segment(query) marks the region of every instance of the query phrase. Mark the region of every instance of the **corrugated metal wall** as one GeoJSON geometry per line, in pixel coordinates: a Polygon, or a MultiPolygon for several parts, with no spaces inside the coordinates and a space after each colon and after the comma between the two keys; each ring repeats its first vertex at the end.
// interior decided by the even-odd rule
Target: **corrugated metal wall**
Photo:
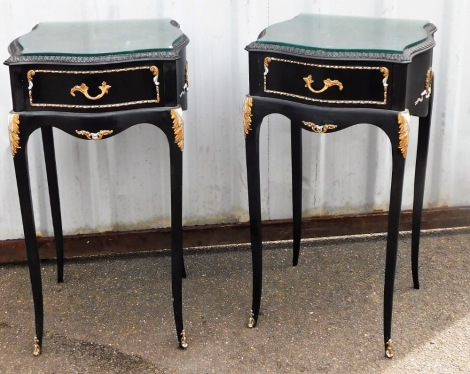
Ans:
{"type": "MultiPolygon", "coordinates": [[[[0,59],[8,59],[7,47],[11,40],[27,32],[38,22],[166,17],[176,19],[191,40],[188,50],[190,88],[189,109],[186,113],[184,164],[184,223],[188,225],[248,221],[242,110],[242,102],[248,91],[247,53],[244,49],[267,25],[290,18],[301,12],[403,18],[428,19],[438,26],[434,58],[435,84],[435,103],[425,199],[425,208],[470,205],[470,105],[467,85],[470,80],[470,51],[468,38],[470,34],[470,6],[468,1],[342,0],[288,1],[275,0],[239,1],[207,0],[192,1],[176,0],[105,1],[101,0],[66,1],[58,0],[3,0],[0,5],[0,59]]],[[[95,231],[141,229],[168,226],[170,215],[168,149],[165,137],[156,128],[143,124],[108,140],[97,142],[82,141],[56,131],[56,146],[64,228],[67,235],[95,231]]],[[[388,208],[391,163],[390,148],[386,136],[371,126],[365,124],[326,136],[304,136],[304,172],[303,187],[305,216],[365,212],[388,208]]],[[[290,163],[287,119],[273,114],[263,126],[261,151],[263,218],[268,219],[289,218],[291,213],[290,163]]],[[[0,71],[0,111],[5,117],[3,135],[0,139],[0,240],[23,237],[13,166],[8,142],[6,117],[11,108],[8,69],[4,66],[0,71]]],[[[46,236],[52,234],[40,133],[36,131],[29,143],[33,193],[38,231],[46,236]]],[[[403,208],[411,209],[412,185],[416,148],[417,120],[413,120],[405,183],[403,208]]]]}

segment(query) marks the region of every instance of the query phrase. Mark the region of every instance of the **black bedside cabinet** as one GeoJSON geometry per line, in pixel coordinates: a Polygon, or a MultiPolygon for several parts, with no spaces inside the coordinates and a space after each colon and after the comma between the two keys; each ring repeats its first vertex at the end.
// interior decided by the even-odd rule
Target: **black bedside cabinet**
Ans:
{"type": "Polygon", "coordinates": [[[178,342],[181,348],[186,348],[187,342],[182,320],[182,277],[185,276],[182,241],[182,157],[184,134],[182,111],[187,108],[187,64],[184,50],[189,40],[181,31],[177,23],[169,19],[110,21],[60,23],[40,23],[29,33],[13,41],[9,47],[10,57],[5,63],[10,70],[13,105],[9,128],[11,148],[16,175],[34,303],[36,330],[33,355],[40,355],[43,333],[43,303],[40,264],[33,211],[27,156],[27,144],[31,133],[40,128],[43,142],[57,255],[58,281],[63,282],[63,235],[53,135],[54,127],[78,138],[95,141],[116,135],[132,126],[142,123],[149,123],[161,129],[169,140],[171,180],[171,227],[172,231],[171,254],[173,304],[178,342]]]}

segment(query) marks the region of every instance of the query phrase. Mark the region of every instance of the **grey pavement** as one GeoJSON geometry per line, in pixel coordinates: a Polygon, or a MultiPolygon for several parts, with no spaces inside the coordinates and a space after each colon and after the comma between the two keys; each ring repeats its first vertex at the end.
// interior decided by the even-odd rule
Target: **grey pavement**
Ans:
{"type": "Polygon", "coordinates": [[[27,265],[0,265],[0,373],[320,373],[470,373],[470,228],[423,232],[421,246],[421,290],[412,289],[410,265],[410,233],[400,234],[392,334],[395,347],[395,357],[391,360],[384,357],[382,331],[382,302],[385,244],[385,235],[334,238],[303,241],[299,266],[291,267],[290,242],[271,243],[265,246],[263,298],[260,320],[255,330],[246,328],[251,302],[251,256],[247,245],[220,248],[188,249],[185,258],[188,275],[183,284],[184,317],[189,346],[185,351],[177,348],[171,304],[169,255],[155,253],[70,260],[65,265],[65,283],[57,284],[54,262],[44,262],[42,266],[45,310],[45,332],[42,356],[32,357],[34,318],[27,265]]]}

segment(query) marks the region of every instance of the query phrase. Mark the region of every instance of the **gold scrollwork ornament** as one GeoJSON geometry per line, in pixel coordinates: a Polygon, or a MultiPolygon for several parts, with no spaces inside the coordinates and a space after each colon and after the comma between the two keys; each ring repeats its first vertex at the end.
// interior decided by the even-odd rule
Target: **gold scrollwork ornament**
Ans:
{"type": "Polygon", "coordinates": [[[340,91],[343,90],[343,84],[338,80],[332,80],[329,78],[323,80],[324,85],[321,89],[317,90],[316,90],[311,86],[314,82],[312,75],[308,75],[308,76],[303,78],[306,84],[305,85],[311,92],[316,93],[321,93],[325,91],[329,88],[333,86],[338,86],[340,91]]]}
{"type": "Polygon", "coordinates": [[[398,113],[399,135],[399,148],[404,158],[406,158],[407,155],[408,141],[410,130],[410,123],[411,119],[410,114],[408,110],[404,110],[406,111],[400,112],[398,113]]]}
{"type": "Polygon", "coordinates": [[[159,103],[160,99],[160,93],[159,86],[160,84],[158,80],[159,78],[159,70],[157,66],[151,66],[149,69],[152,73],[154,75],[153,80],[154,83],[156,88],[156,102],[159,103]]]}
{"type": "Polygon", "coordinates": [[[264,60],[264,76],[266,76],[269,72],[269,68],[268,70],[269,65],[272,60],[272,58],[270,57],[266,57],[264,60]]]}
{"type": "Polygon", "coordinates": [[[99,87],[101,93],[95,96],[94,97],[89,95],[88,92],[89,87],[84,83],[80,84],[82,85],[77,85],[71,88],[70,93],[71,95],[75,97],[75,92],[77,91],[83,94],[87,99],[92,100],[97,100],[101,99],[104,95],[108,93],[111,86],[109,86],[104,80],[99,87]]]}
{"type": "Polygon", "coordinates": [[[305,125],[304,126],[308,127],[315,133],[325,133],[329,131],[329,130],[333,130],[337,128],[337,125],[330,124],[318,125],[312,122],[303,121],[301,122],[305,125]]]}
{"type": "Polygon", "coordinates": [[[175,138],[175,142],[181,151],[183,151],[184,145],[184,122],[183,120],[182,109],[180,108],[176,109],[171,109],[170,112],[171,118],[173,122],[173,126],[172,127],[174,132],[175,138]]]}
{"type": "Polygon", "coordinates": [[[387,98],[388,92],[387,94],[388,88],[388,83],[387,83],[389,75],[389,69],[386,67],[382,67],[381,66],[380,71],[383,75],[383,81],[382,81],[384,89],[384,101],[386,104],[387,100],[387,98]]]}
{"type": "Polygon", "coordinates": [[[252,113],[253,99],[251,96],[247,96],[244,101],[243,110],[243,117],[244,131],[245,139],[251,129],[252,120],[251,119],[252,113]]]}
{"type": "Polygon", "coordinates": [[[425,79],[425,89],[421,92],[420,97],[416,100],[414,104],[417,105],[422,102],[423,102],[424,98],[428,99],[431,95],[432,91],[433,71],[431,66],[427,71],[425,79]]]}
{"type": "Polygon", "coordinates": [[[113,130],[100,130],[100,131],[96,133],[92,133],[84,130],[76,130],[75,132],[79,135],[85,136],[88,140],[99,140],[103,139],[104,136],[111,135],[113,132],[113,130]]]}
{"type": "Polygon", "coordinates": [[[9,115],[9,136],[11,151],[12,156],[14,157],[17,153],[17,149],[20,148],[20,135],[19,137],[20,129],[19,127],[20,123],[20,117],[18,113],[11,112],[9,115]]]}
{"type": "Polygon", "coordinates": [[[36,73],[35,70],[29,70],[27,73],[28,87],[28,89],[30,92],[33,87],[33,78],[36,73]]]}

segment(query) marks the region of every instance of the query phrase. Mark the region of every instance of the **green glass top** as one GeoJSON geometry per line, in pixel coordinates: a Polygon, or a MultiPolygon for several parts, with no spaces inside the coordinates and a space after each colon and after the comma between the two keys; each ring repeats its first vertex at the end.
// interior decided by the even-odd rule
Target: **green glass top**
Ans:
{"type": "Polygon", "coordinates": [[[167,51],[172,50],[176,41],[184,35],[176,23],[168,19],[156,19],[154,20],[131,20],[76,22],[55,22],[39,23],[31,32],[18,38],[17,42],[20,48],[20,55],[78,56],[96,56],[129,53],[167,51]]]}
{"type": "Polygon", "coordinates": [[[409,20],[378,18],[301,14],[290,20],[269,26],[259,38],[256,43],[281,45],[306,49],[345,52],[345,51],[366,52],[401,53],[406,49],[423,41],[429,36],[424,28],[430,22],[419,20],[409,20]]]}

